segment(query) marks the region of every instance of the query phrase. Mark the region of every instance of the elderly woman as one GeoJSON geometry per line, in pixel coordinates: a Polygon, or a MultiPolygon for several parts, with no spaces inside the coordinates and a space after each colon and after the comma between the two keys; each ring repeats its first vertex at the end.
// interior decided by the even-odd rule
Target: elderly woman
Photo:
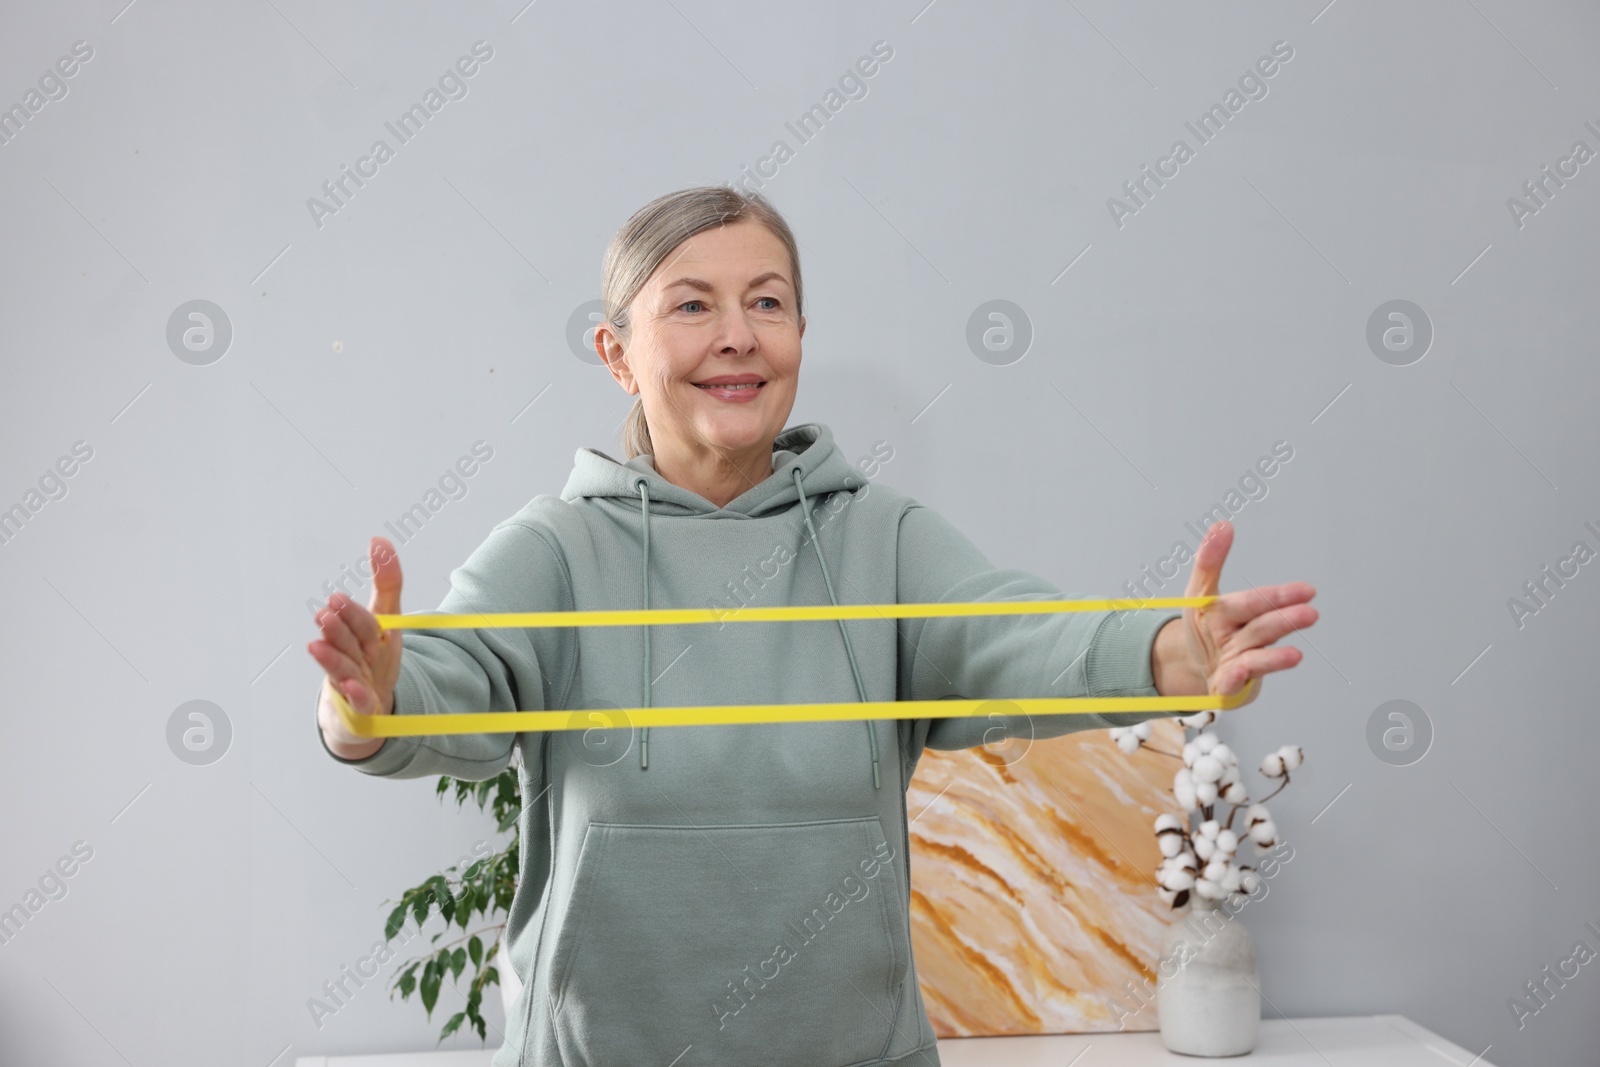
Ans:
{"type": "MultiPolygon", "coordinates": [[[[594,346],[623,390],[639,397],[624,427],[626,462],[584,447],[560,496],[539,495],[497,526],[454,574],[438,611],[463,613],[708,606],[727,612],[719,625],[410,631],[381,631],[372,613],[400,613],[401,569],[390,543],[372,539],[375,591],[368,609],[336,592],[316,618],[322,636],[307,648],[326,672],[317,714],[329,755],[373,776],[490,779],[520,753],[522,865],[507,927],[510,965],[524,985],[495,1066],[761,1064],[771,1067],[936,1066],[938,1060],[911,953],[906,788],[924,748],[963,749],[994,740],[995,720],[966,717],[632,729],[619,714],[603,730],[363,739],[345,729],[328,692],[335,685],[361,714],[398,714],[723,704],[1237,693],[1248,681],[1299,663],[1299,650],[1273,643],[1315,620],[1311,586],[1299,582],[1225,595],[1205,610],[731,623],[743,606],[1060,599],[1068,595],[1030,572],[997,568],[944,517],[878,481],[868,486],[820,422],[784,428],[797,395],[805,324],[799,255],[789,226],[765,199],[732,188],[698,187],[667,194],[644,206],[616,233],[604,260],[604,321],[594,346]]],[[[1155,715],[1135,713],[1009,719],[1033,739],[1133,723],[1155,715]]],[[[1232,527],[1217,523],[1198,552],[1185,595],[1215,594],[1232,527]]]]}

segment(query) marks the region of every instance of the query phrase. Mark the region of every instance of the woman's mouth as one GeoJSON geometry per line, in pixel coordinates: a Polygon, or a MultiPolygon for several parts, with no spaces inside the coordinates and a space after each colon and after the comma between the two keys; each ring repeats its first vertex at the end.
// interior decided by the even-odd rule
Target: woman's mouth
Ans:
{"type": "Polygon", "coordinates": [[[736,403],[748,402],[753,400],[758,396],[761,389],[766,383],[759,382],[732,384],[705,384],[693,383],[697,389],[720,400],[736,403]]]}

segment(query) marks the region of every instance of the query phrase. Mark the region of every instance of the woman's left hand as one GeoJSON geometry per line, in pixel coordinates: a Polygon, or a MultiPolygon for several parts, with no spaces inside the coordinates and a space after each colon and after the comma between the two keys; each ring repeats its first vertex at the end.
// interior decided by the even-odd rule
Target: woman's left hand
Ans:
{"type": "MultiPolygon", "coordinates": [[[[1234,695],[1251,679],[1298,665],[1304,654],[1295,646],[1269,647],[1285,635],[1314,624],[1319,614],[1309,603],[1316,590],[1306,582],[1293,582],[1226,594],[1202,608],[1183,608],[1184,631],[1193,669],[1204,680],[1209,695],[1234,695]]],[[[1211,526],[1197,551],[1184,596],[1217,596],[1221,568],[1232,545],[1233,525],[1224,520],[1211,526]]],[[[1252,702],[1261,692],[1258,683],[1244,703],[1252,702]]]]}

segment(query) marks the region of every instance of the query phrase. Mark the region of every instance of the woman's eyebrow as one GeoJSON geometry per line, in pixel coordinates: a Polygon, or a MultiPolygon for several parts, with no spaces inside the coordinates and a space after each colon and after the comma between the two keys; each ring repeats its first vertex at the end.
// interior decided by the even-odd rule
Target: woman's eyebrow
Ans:
{"type": "MultiPolygon", "coordinates": [[[[678,286],[686,286],[702,292],[712,292],[712,285],[704,280],[692,277],[681,277],[667,284],[664,288],[668,290],[678,286]]],[[[789,284],[787,278],[779,272],[769,271],[754,278],[747,284],[747,288],[754,288],[769,281],[777,281],[789,284]]]]}

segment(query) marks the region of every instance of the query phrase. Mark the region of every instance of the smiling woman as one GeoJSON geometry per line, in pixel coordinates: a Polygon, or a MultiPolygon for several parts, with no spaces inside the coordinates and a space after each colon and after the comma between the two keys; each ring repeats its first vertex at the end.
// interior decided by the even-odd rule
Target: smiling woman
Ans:
{"type": "MultiPolygon", "coordinates": [[[[1258,676],[1299,663],[1298,649],[1264,647],[1315,618],[1304,582],[1218,597],[1204,612],[1086,612],[767,622],[710,628],[676,625],[509,628],[379,628],[373,614],[400,614],[401,566],[391,543],[371,539],[375,592],[367,610],[340,592],[316,618],[324,636],[307,647],[328,673],[318,704],[320,735],[331,756],[370,775],[492,780],[516,760],[520,847],[500,966],[522,982],[494,1065],[758,1063],[773,1067],[938,1067],[935,1039],[912,956],[907,790],[925,749],[992,748],[1016,731],[1032,743],[1080,730],[1128,725],[1177,712],[939,717],[713,724],[635,730],[630,710],[689,706],[1031,698],[1233,695],[1258,676]],[[608,709],[561,731],[358,737],[335,708],[331,685],[362,715],[608,709]],[[875,855],[877,892],[846,908],[839,873],[875,855]],[[808,940],[804,915],[830,932],[808,940]]],[[[539,495],[498,525],[450,579],[441,614],[692,607],[712,601],[754,560],[780,558],[782,566],[760,572],[763,602],[783,606],[1083,599],[1023,570],[996,567],[947,519],[879,480],[869,484],[820,421],[788,426],[801,368],[802,282],[794,235],[767,200],[727,186],[675,191],[646,205],[621,227],[604,257],[604,320],[595,331],[596,351],[634,404],[622,459],[582,447],[560,495],[539,495]]],[[[1232,529],[1222,522],[1197,552],[1187,595],[1213,594],[1232,529]]]]}
{"type": "Polygon", "coordinates": [[[651,455],[656,472],[722,506],[773,473],[771,443],[783,428],[794,404],[805,323],[797,242],[784,220],[764,199],[714,186],[664,197],[637,213],[614,237],[604,263],[603,298],[608,319],[594,331],[594,346],[613,376],[630,395],[639,395],[623,430],[627,458],[651,455]]]}

